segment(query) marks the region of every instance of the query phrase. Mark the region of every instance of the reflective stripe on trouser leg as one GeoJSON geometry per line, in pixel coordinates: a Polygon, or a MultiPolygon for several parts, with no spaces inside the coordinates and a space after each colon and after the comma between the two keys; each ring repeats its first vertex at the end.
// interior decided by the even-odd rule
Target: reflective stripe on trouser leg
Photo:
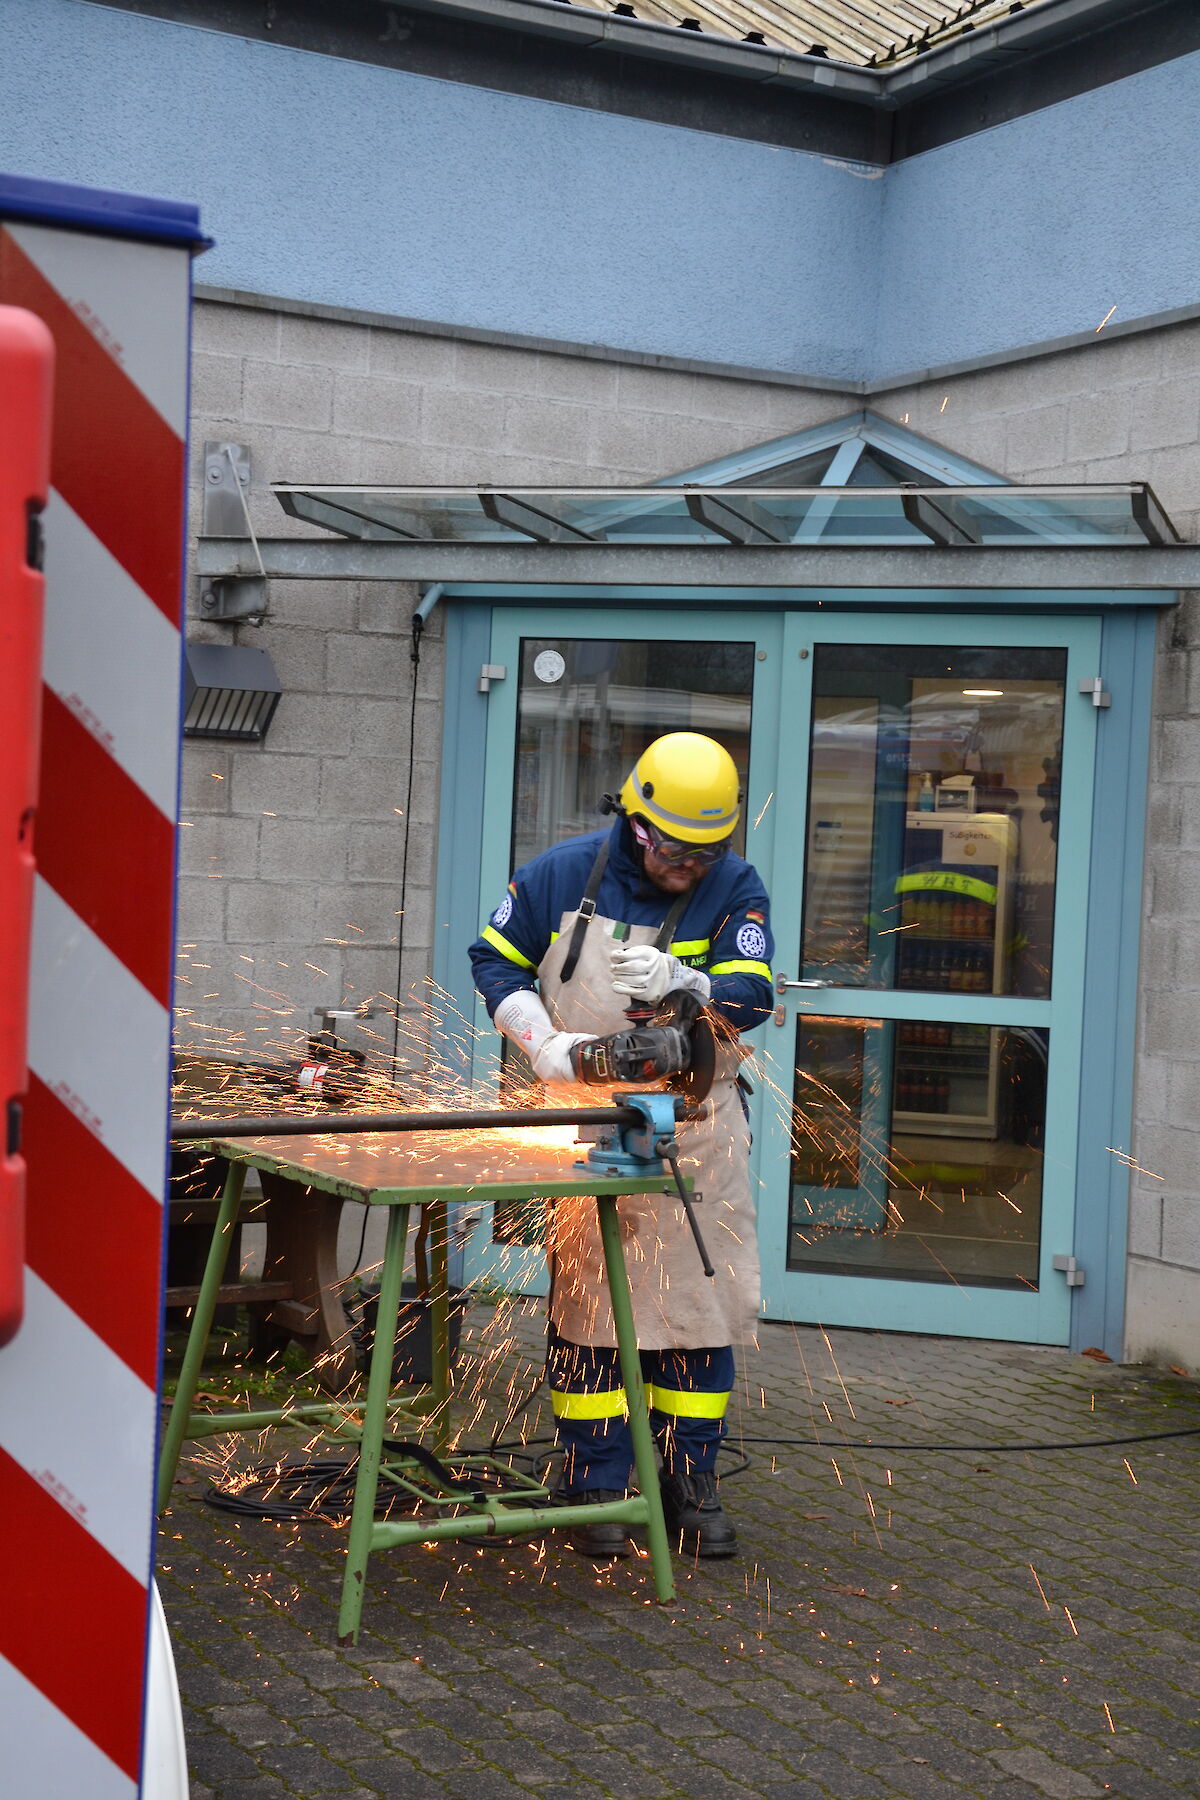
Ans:
{"type": "Polygon", "coordinates": [[[734,1378],[734,1354],[729,1346],[709,1348],[660,1350],[641,1354],[654,1432],[668,1472],[709,1472],[715,1467],[718,1449],[726,1431],[724,1417],[734,1378]]]}
{"type": "Polygon", "coordinates": [[[565,1453],[563,1487],[569,1494],[597,1488],[624,1492],[629,1485],[633,1461],[632,1445],[627,1424],[627,1404],[615,1348],[576,1345],[560,1337],[551,1325],[548,1336],[547,1373],[558,1441],[565,1453]]]}

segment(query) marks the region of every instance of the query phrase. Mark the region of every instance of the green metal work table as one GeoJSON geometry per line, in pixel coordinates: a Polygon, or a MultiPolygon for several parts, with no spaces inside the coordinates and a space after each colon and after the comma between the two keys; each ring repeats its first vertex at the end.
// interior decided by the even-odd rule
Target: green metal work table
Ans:
{"type": "MultiPolygon", "coordinates": [[[[672,1570],[617,1214],[620,1194],[676,1191],[668,1172],[604,1178],[574,1166],[579,1151],[545,1144],[541,1132],[477,1131],[205,1140],[204,1146],[230,1163],[161,1454],[158,1493],[159,1509],[167,1505],[184,1440],[219,1433],[258,1431],[279,1423],[325,1421],[330,1434],[358,1442],[359,1456],[339,1619],[339,1641],[354,1642],[358,1634],[370,1551],[412,1543],[532,1534],[604,1520],[645,1525],[658,1600],[674,1598],[672,1570]],[[449,1376],[447,1206],[453,1202],[487,1203],[517,1199],[558,1199],[582,1196],[596,1199],[640,1493],[622,1500],[559,1508],[545,1505],[549,1492],[530,1478],[518,1477],[519,1491],[437,1492],[411,1458],[385,1456],[385,1429],[402,1407],[392,1396],[392,1369],[410,1208],[430,1207],[432,1383],[426,1396],[405,1395],[403,1424],[421,1429],[431,1414],[434,1451],[444,1448],[449,1376]],[[192,1407],[248,1167],[389,1210],[365,1406],[335,1400],[236,1413],[197,1414],[192,1407]],[[419,1497],[440,1516],[376,1520],[375,1505],[381,1479],[419,1497]]],[[[455,1458],[456,1469],[485,1471],[489,1458],[455,1458]]]]}

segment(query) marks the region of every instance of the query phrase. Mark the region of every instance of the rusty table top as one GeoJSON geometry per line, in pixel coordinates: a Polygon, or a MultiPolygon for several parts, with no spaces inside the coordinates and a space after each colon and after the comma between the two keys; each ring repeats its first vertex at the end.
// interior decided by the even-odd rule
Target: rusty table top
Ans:
{"type": "Polygon", "coordinates": [[[205,1146],[217,1155],[355,1200],[384,1205],[426,1204],[432,1201],[480,1201],[673,1191],[672,1175],[665,1171],[606,1178],[576,1166],[587,1148],[577,1142],[574,1126],[543,1128],[503,1128],[469,1131],[374,1133],[204,1140],[205,1146]]]}

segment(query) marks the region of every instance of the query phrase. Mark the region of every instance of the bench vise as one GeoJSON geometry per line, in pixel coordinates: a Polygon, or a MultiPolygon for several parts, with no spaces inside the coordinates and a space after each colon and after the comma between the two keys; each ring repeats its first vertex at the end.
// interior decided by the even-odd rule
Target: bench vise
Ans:
{"type": "Polygon", "coordinates": [[[712,1279],[714,1272],[694,1211],[695,1198],[689,1190],[679,1168],[679,1148],[675,1133],[676,1121],[688,1111],[686,1100],[671,1092],[628,1093],[620,1090],[612,1095],[614,1103],[626,1116],[593,1127],[597,1137],[576,1167],[606,1175],[634,1175],[666,1162],[672,1172],[705,1275],[712,1279]],[[627,1120],[631,1109],[638,1117],[633,1123],[627,1120]]]}

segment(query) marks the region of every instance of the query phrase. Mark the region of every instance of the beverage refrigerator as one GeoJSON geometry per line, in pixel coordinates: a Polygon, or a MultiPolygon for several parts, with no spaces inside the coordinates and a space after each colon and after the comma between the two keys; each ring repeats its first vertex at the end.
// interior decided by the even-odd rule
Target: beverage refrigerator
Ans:
{"type": "MultiPolygon", "coordinates": [[[[907,814],[903,871],[896,884],[899,918],[896,934],[896,987],[930,993],[1001,994],[1007,992],[1017,845],[1017,822],[1005,815],[911,811],[907,814]]],[[[998,1130],[1000,1030],[988,1026],[940,1021],[933,1015],[929,1020],[903,1021],[897,1027],[893,1100],[893,1130],[923,1135],[995,1138],[998,1130]]]]}

